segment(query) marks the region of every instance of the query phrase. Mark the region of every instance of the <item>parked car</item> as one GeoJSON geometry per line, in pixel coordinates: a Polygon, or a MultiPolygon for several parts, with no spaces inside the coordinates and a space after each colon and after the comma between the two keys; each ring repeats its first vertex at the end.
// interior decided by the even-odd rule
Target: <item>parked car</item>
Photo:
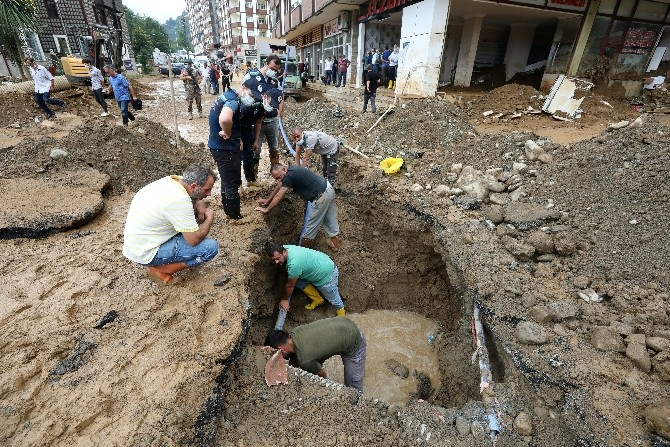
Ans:
{"type": "MultiPolygon", "coordinates": [[[[180,75],[183,68],[184,68],[185,64],[176,62],[172,64],[172,71],[174,76],[178,76],[180,75]]],[[[160,74],[164,76],[168,76],[169,71],[168,70],[168,66],[166,65],[160,65],[159,70],[160,74]]]]}

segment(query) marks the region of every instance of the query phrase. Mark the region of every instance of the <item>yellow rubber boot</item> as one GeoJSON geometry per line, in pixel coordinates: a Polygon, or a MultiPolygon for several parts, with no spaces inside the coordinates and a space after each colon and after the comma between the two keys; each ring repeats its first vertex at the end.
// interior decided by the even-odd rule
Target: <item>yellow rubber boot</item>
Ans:
{"type": "Polygon", "coordinates": [[[336,310],[336,315],[339,316],[346,316],[346,312],[344,308],[341,308],[336,310]]]}
{"type": "Polygon", "coordinates": [[[388,89],[392,89],[393,81],[390,80],[388,85],[388,89]]]}
{"type": "Polygon", "coordinates": [[[313,310],[317,307],[324,303],[324,299],[323,298],[315,287],[309,284],[301,291],[308,297],[313,301],[304,307],[307,310],[313,310]]]}

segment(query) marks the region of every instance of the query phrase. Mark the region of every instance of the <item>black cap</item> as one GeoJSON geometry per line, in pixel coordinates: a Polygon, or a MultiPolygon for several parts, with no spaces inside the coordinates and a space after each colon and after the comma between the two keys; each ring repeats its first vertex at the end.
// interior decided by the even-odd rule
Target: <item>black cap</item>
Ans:
{"type": "Polygon", "coordinates": [[[261,76],[254,76],[244,82],[242,85],[247,88],[250,89],[255,99],[261,100],[264,93],[272,87],[269,84],[265,83],[261,76]]]}
{"type": "Polygon", "coordinates": [[[266,92],[266,94],[270,99],[271,104],[273,108],[278,109],[283,99],[283,91],[280,89],[276,88],[272,88],[266,92]]]}

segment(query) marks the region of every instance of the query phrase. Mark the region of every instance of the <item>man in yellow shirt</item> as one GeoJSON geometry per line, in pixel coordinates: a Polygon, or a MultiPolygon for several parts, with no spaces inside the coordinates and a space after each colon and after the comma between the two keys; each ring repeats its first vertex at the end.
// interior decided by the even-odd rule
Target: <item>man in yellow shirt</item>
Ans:
{"type": "Polygon", "coordinates": [[[214,212],[206,206],[204,199],[210,195],[218,175],[206,164],[194,164],[186,168],[181,176],[166,176],[142,188],[133,198],[129,210],[124,231],[123,255],[132,261],[147,267],[150,275],[168,285],[174,280],[174,273],[201,264],[214,258],[218,252],[218,242],[206,237],[212,227],[214,212]]]}

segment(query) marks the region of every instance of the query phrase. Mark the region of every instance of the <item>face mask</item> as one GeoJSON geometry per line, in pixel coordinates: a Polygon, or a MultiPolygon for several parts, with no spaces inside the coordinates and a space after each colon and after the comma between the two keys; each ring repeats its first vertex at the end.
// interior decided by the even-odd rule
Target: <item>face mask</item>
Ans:
{"type": "Polygon", "coordinates": [[[269,67],[266,71],[266,76],[270,78],[276,79],[278,72],[270,68],[269,67]]]}
{"type": "Polygon", "coordinates": [[[266,112],[272,112],[274,109],[271,104],[271,102],[269,98],[263,100],[263,108],[264,108],[266,112]]]}
{"type": "Polygon", "coordinates": [[[255,100],[253,96],[246,94],[248,95],[241,96],[240,99],[241,103],[245,106],[251,106],[254,104],[255,100]]]}

